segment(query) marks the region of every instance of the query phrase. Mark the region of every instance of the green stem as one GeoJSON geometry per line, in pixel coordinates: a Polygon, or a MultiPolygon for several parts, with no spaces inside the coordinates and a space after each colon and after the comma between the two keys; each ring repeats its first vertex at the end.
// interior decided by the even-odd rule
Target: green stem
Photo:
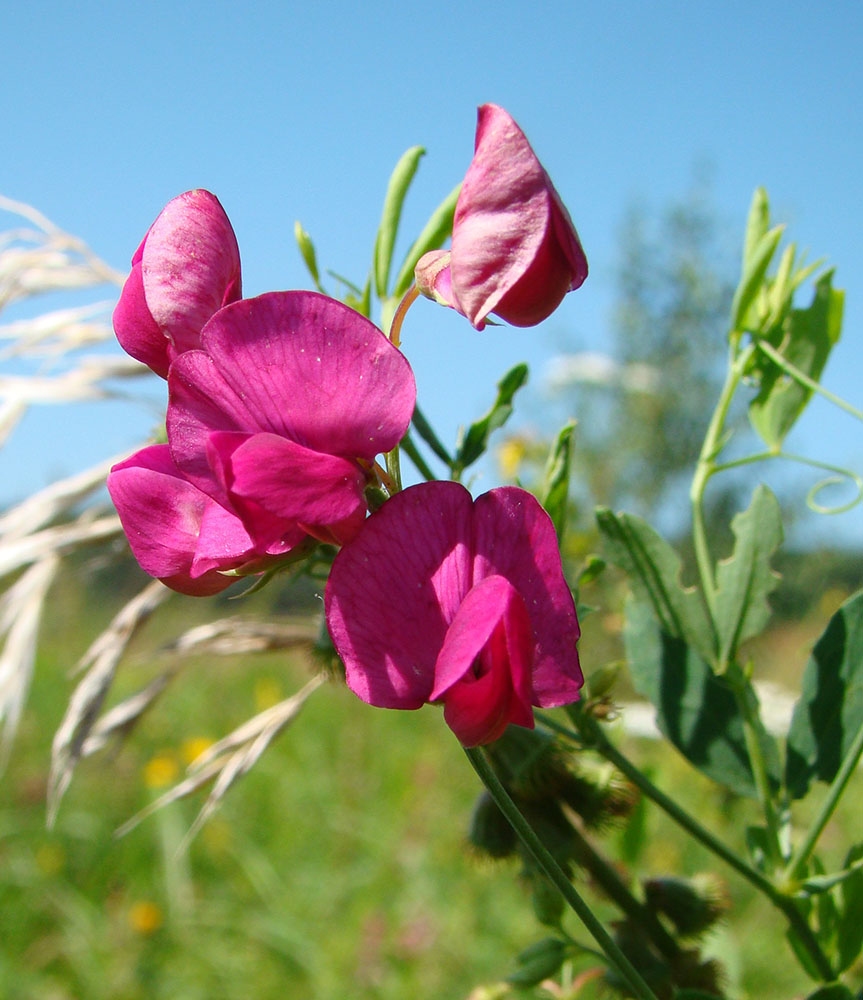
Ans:
{"type": "Polygon", "coordinates": [[[401,447],[411,460],[414,465],[426,481],[436,481],[436,477],[418,450],[415,444],[408,433],[401,441],[401,447]]]}
{"type": "Polygon", "coordinates": [[[820,395],[841,409],[859,420],[863,421],[863,412],[825,388],[818,382],[807,375],[790,362],[768,342],[760,339],[754,339],[755,346],[767,356],[793,379],[806,388],[820,395]]]}
{"type": "MultiPolygon", "coordinates": [[[[576,743],[594,750],[610,762],[673,820],[696,840],[721,859],[759,891],[782,913],[811,957],[826,983],[833,979],[833,971],[810,927],[798,909],[793,899],[782,892],[765,876],[748,864],[655,785],[624,755],[618,750],[605,734],[596,720],[580,712],[576,706],[568,706],[566,711],[579,732],[573,732],[556,723],[551,727],[576,743]]],[[[545,724],[548,720],[541,712],[536,715],[545,724]]]]}
{"type": "MultiPolygon", "coordinates": [[[[699,457],[690,490],[693,522],[693,541],[700,580],[706,603],[712,617],[715,604],[716,588],[713,563],[709,547],[703,505],[704,495],[707,483],[716,470],[715,459],[722,447],[725,424],[732,399],[749,359],[754,351],[755,347],[751,345],[738,353],[730,364],[720,396],[708,427],[699,457]]],[[[732,354],[736,349],[736,344],[732,344],[732,354]]]]}
{"type": "Polygon", "coordinates": [[[480,748],[466,748],[465,752],[478,776],[537,864],[555,886],[595,940],[611,965],[627,980],[635,995],[642,1000],[657,1000],[654,993],[608,934],[517,808],[503,786],[480,748]]]}
{"type": "Polygon", "coordinates": [[[820,836],[831,817],[843,793],[863,754],[863,724],[861,724],[823,803],[806,837],[792,857],[786,869],[786,880],[792,883],[798,878],[800,871],[812,853],[820,836]]]}
{"type": "Polygon", "coordinates": [[[412,423],[417,432],[430,448],[436,456],[450,468],[454,466],[454,460],[439,439],[417,403],[412,419],[412,423]]]}
{"type": "Polygon", "coordinates": [[[387,332],[390,340],[395,347],[399,347],[400,343],[400,334],[402,325],[405,317],[410,307],[420,294],[415,284],[412,283],[399,303],[394,315],[390,328],[387,332]]]}

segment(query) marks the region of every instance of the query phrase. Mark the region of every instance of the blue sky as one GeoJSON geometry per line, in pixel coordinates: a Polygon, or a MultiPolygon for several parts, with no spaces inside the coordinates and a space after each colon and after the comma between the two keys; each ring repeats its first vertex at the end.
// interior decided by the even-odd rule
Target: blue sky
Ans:
{"type": "MultiPolygon", "coordinates": [[[[488,100],[506,106],[527,133],[573,216],[590,260],[591,277],[542,328],[527,331],[498,328],[481,334],[429,303],[418,303],[407,324],[404,347],[417,373],[421,401],[447,437],[491,402],[494,380],[522,358],[532,363],[536,414],[541,363],[567,338],[599,351],[607,349],[615,244],[624,209],[636,198],[659,210],[689,185],[697,162],[711,163],[714,199],[721,224],[737,234],[755,186],[767,187],[776,219],[788,222],[790,237],[837,266],[837,284],[847,290],[844,340],[827,370],[826,382],[838,393],[861,405],[861,303],[863,296],[860,43],[863,39],[863,6],[853,2],[603,2],[492,3],[378,4],[260,2],[245,8],[228,2],[35,3],[5,9],[0,64],[0,193],[34,205],[117,267],[123,269],[150,223],[170,197],[195,186],[215,191],[233,221],[242,252],[245,294],[308,284],[291,233],[296,218],[312,233],[322,264],[361,281],[365,276],[387,177],[400,152],[416,143],[428,149],[406,208],[403,249],[443,195],[461,178],[471,157],[476,105],[488,100]]],[[[61,423],[53,410],[30,418],[3,453],[1,502],[141,440],[152,419],[140,409],[98,420],[97,411],[85,408],[61,423]]],[[[853,420],[818,405],[791,445],[824,460],[845,461],[863,472],[863,436],[853,420]]],[[[860,509],[843,517],[843,532],[857,534],[860,509]]]]}

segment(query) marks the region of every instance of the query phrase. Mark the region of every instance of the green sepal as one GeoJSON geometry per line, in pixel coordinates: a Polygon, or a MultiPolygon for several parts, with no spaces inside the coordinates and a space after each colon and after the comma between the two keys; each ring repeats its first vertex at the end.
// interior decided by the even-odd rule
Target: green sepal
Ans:
{"type": "Polygon", "coordinates": [[[512,400],[515,394],[525,383],[528,377],[528,368],[526,364],[519,363],[507,372],[497,384],[497,396],[490,410],[481,418],[473,423],[458,445],[453,470],[455,476],[479,459],[487,448],[490,435],[507,421],[513,410],[512,400]]]}
{"type": "Polygon", "coordinates": [[[315,249],[314,245],[308,233],[297,219],[294,225],[294,234],[302,257],[311,276],[316,290],[324,294],[324,290],[320,282],[320,278],[315,249]]]}
{"type": "Polygon", "coordinates": [[[803,674],[800,696],[795,706],[787,740],[785,781],[788,791],[794,799],[805,796],[812,781],[832,782],[863,725],[863,591],[859,591],[844,603],[833,616],[814,648],[803,674]]]}
{"type": "Polygon", "coordinates": [[[506,979],[512,985],[526,987],[538,985],[543,980],[556,974],[570,953],[571,945],[567,942],[555,937],[547,937],[524,950],[515,958],[519,968],[506,979]]]}
{"type": "Polygon", "coordinates": [[[717,587],[714,610],[714,617],[719,647],[719,672],[735,657],[739,644],[761,632],[769,619],[771,611],[767,598],[777,585],[780,576],[771,569],[770,559],[783,540],[780,506],[773,493],[763,484],[756,488],[749,508],[733,518],[731,525],[736,544],[730,558],[720,561],[717,567],[717,587]]]}
{"type": "Polygon", "coordinates": [[[606,542],[611,560],[626,571],[635,596],[650,606],[662,629],[668,636],[681,639],[705,661],[713,662],[715,655],[715,641],[712,626],[706,613],[701,595],[695,588],[684,588],[680,582],[681,561],[674,549],[642,519],[630,514],[615,515],[610,509],[601,507],[596,510],[598,526],[606,542]]]}
{"type": "MultiPolygon", "coordinates": [[[[755,798],[756,789],[748,757],[742,716],[734,693],[710,668],[694,648],[678,637],[672,636],[657,623],[651,606],[643,601],[629,599],[625,614],[624,643],[633,684],[638,693],[647,698],[656,708],[656,722],[660,730],[690,763],[713,780],[739,794],[755,798]]],[[[770,783],[778,785],[779,765],[770,743],[763,746],[770,783]]]]}
{"type": "Polygon", "coordinates": [[[393,252],[405,197],[418,168],[420,159],[425,153],[425,149],[419,145],[408,149],[399,160],[390,178],[385,197],[381,219],[376,237],[374,251],[374,263],[375,289],[380,300],[388,298],[387,289],[393,252]]]}
{"type": "MultiPolygon", "coordinates": [[[[551,446],[545,468],[542,485],[538,495],[538,499],[551,518],[556,531],[559,545],[562,544],[567,521],[569,483],[571,470],[572,440],[576,421],[570,421],[560,431],[551,446]]],[[[579,585],[583,582],[584,572],[579,581],[579,585]]],[[[605,566],[602,562],[602,566],[595,575],[605,566]]]]}
{"type": "Polygon", "coordinates": [[[426,253],[432,250],[439,249],[451,234],[456,203],[461,187],[460,182],[443,200],[434,211],[407,253],[397,276],[392,295],[397,300],[401,298],[414,280],[414,270],[419,259],[426,253]]]}

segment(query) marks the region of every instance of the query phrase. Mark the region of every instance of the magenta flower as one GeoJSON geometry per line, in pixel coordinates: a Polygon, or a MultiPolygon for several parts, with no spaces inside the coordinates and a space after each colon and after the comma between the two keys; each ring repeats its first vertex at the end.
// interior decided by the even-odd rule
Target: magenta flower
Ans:
{"type": "Polygon", "coordinates": [[[348,686],[366,703],[385,708],[415,709],[427,702],[443,702],[445,720],[466,747],[497,740],[509,723],[533,728],[533,706],[551,707],[577,700],[582,681],[576,648],[579,631],[572,596],[563,575],[555,531],[550,519],[532,495],[515,487],[496,488],[476,500],[458,483],[434,482],[411,487],[394,496],[366,521],[357,537],[337,555],[326,589],[326,616],[331,637],[345,665],[348,686]]]}
{"type": "Polygon", "coordinates": [[[239,251],[232,227],[219,201],[207,190],[193,190],[179,196],[168,203],[148,231],[132,260],[132,269],[114,313],[114,328],[120,344],[130,355],[146,364],[158,375],[166,378],[170,362],[181,353],[200,346],[200,334],[205,323],[220,307],[241,298],[241,277],[239,251]]]}
{"type": "Polygon", "coordinates": [[[112,468],[107,485],[134,555],[144,571],[160,579],[170,588],[193,596],[207,596],[226,589],[234,580],[220,571],[238,568],[253,572],[262,570],[288,552],[307,536],[299,529],[270,545],[268,549],[258,549],[238,517],[220,505],[185,479],[173,463],[167,445],[155,445],[143,449],[112,468]]]}
{"type": "Polygon", "coordinates": [[[234,303],[216,312],[201,332],[201,349],[184,352],[172,364],[169,375],[168,438],[172,458],[187,481],[224,508],[238,516],[259,552],[300,530],[324,541],[343,543],[357,533],[366,513],[364,491],[375,455],[393,449],[407,430],[415,403],[415,382],[407,360],[368,319],[341,303],[312,291],[274,292],[234,303]]]}
{"type": "Polygon", "coordinates": [[[534,326],[549,316],[559,305],[564,295],[582,284],[588,273],[587,261],[571,218],[521,129],[504,109],[490,103],[479,108],[474,157],[468,170],[459,195],[454,216],[451,251],[432,251],[421,258],[416,269],[417,285],[425,295],[464,314],[477,329],[482,329],[490,312],[514,326],[534,326]]]}

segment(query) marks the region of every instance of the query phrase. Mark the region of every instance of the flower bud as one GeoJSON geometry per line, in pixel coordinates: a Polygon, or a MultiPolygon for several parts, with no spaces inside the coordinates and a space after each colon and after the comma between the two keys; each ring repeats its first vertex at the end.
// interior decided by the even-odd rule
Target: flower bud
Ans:
{"type": "Polygon", "coordinates": [[[468,839],[471,845],[481,852],[492,858],[501,858],[511,855],[515,849],[517,840],[515,832],[488,792],[483,791],[477,799],[471,818],[468,834],[468,839]]]}
{"type": "Polygon", "coordinates": [[[680,935],[686,937],[700,936],[727,912],[729,905],[722,886],[714,877],[708,874],[700,874],[689,880],[668,877],[645,880],[644,887],[646,902],[652,909],[665,915],[674,925],[680,935]]]}

